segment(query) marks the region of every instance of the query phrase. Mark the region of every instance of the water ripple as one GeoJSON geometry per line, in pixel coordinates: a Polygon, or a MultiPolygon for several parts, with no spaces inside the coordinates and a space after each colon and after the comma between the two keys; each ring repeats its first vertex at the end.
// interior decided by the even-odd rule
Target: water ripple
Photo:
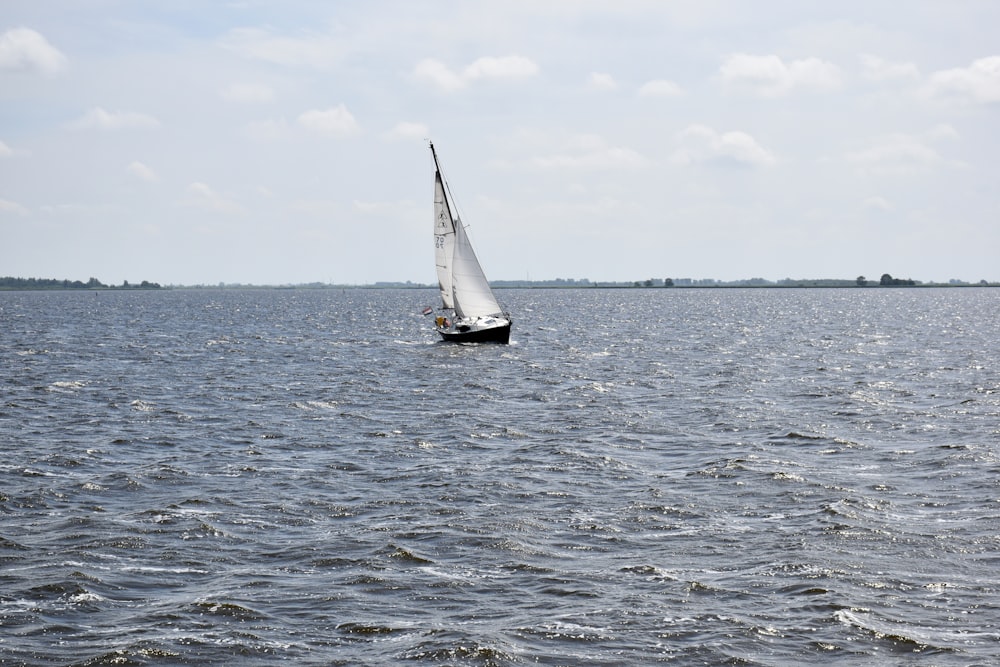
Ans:
{"type": "Polygon", "coordinates": [[[511,346],[453,346],[436,343],[419,311],[433,294],[418,290],[216,290],[116,293],[0,292],[0,437],[5,444],[0,465],[0,662],[35,666],[221,664],[379,665],[401,663],[500,665],[745,664],[990,664],[1000,641],[997,474],[1000,470],[1000,292],[993,290],[509,290],[501,296],[518,318],[511,346]]]}

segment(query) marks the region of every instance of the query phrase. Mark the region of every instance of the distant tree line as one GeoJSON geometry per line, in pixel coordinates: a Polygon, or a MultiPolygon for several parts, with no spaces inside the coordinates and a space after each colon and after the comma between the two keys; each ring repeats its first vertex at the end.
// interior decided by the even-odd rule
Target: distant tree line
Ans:
{"type": "Polygon", "coordinates": [[[106,285],[99,280],[92,277],[85,283],[78,280],[71,281],[67,280],[31,278],[7,277],[0,277],[0,289],[23,289],[27,290],[34,289],[161,289],[161,284],[150,282],[145,280],[138,284],[130,284],[127,280],[120,286],[106,285]]]}
{"type": "MultiPolygon", "coordinates": [[[[925,283],[909,278],[904,279],[894,278],[889,274],[883,274],[880,280],[869,280],[862,274],[853,279],[827,278],[812,279],[806,278],[799,279],[787,278],[773,281],[762,278],[754,278],[725,281],[709,278],[702,279],[682,278],[653,278],[623,282],[602,281],[598,282],[585,279],[527,280],[507,280],[491,281],[492,287],[507,288],[554,287],[637,288],[675,287],[679,288],[700,287],[764,287],[787,288],[820,287],[828,288],[837,287],[900,286],[940,286],[940,283],[925,283]]],[[[975,284],[980,286],[999,285],[999,283],[982,280],[975,284]]],[[[971,285],[973,284],[953,279],[947,285],[971,285]]],[[[430,285],[408,285],[396,284],[395,286],[433,287],[430,285]]]]}
{"type": "Polygon", "coordinates": [[[890,274],[886,273],[881,276],[879,285],[884,286],[912,286],[916,284],[916,281],[909,279],[905,279],[893,278],[890,274]]]}

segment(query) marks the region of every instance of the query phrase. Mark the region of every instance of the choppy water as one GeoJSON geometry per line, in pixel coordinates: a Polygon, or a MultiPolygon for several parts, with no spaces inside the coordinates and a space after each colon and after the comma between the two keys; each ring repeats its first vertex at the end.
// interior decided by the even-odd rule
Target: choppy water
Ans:
{"type": "Polygon", "coordinates": [[[437,342],[420,310],[434,299],[430,291],[331,291],[0,292],[0,664],[25,665],[297,664],[584,665],[994,665],[1000,647],[1000,289],[871,289],[826,290],[513,290],[500,293],[516,319],[512,346],[455,346],[437,342]]]}

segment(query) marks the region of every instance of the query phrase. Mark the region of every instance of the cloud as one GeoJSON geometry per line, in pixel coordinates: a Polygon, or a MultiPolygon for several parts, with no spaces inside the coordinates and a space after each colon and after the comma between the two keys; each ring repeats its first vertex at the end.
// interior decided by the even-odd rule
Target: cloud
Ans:
{"type": "Polygon", "coordinates": [[[66,58],[59,50],[55,48],[39,33],[28,28],[21,27],[9,30],[0,35],[0,69],[30,71],[36,71],[45,74],[54,74],[62,70],[66,64],[66,58]]]}
{"type": "Polygon", "coordinates": [[[327,137],[342,138],[355,135],[360,132],[360,127],[354,117],[347,109],[343,103],[338,106],[324,111],[312,110],[305,112],[298,117],[298,123],[308,130],[327,137]]]}
{"type": "Polygon", "coordinates": [[[160,123],[156,118],[145,114],[132,112],[109,112],[100,107],[96,107],[87,112],[84,116],[69,125],[75,129],[88,129],[111,130],[137,128],[152,128],[159,127],[160,123]]]}
{"type": "Polygon", "coordinates": [[[605,73],[594,72],[590,74],[588,82],[588,87],[593,90],[604,91],[611,91],[617,89],[617,84],[612,75],[605,73]]]}
{"type": "Polygon", "coordinates": [[[928,80],[927,91],[930,96],[963,102],[989,104],[1000,102],[1000,56],[991,56],[974,61],[969,67],[945,70],[933,73],[928,80]]]}
{"type": "Polygon", "coordinates": [[[244,209],[238,203],[217,193],[204,183],[194,182],[187,187],[187,196],[181,201],[183,205],[219,213],[240,213],[244,209]]]}
{"type": "Polygon", "coordinates": [[[465,68],[464,76],[468,79],[473,81],[483,79],[515,79],[528,78],[537,74],[539,70],[538,66],[528,58],[514,55],[502,57],[481,57],[465,68]]]}
{"type": "Polygon", "coordinates": [[[941,167],[961,167],[963,163],[946,159],[927,143],[931,140],[955,138],[954,130],[947,126],[938,126],[922,137],[898,133],[876,138],[865,147],[847,154],[846,159],[862,173],[903,174],[929,170],[941,167]]]}
{"type": "Polygon", "coordinates": [[[610,169],[633,168],[645,166],[649,161],[635,150],[625,147],[611,146],[602,138],[596,135],[578,135],[569,140],[559,153],[535,157],[530,160],[531,166],[544,169],[610,169]]]}
{"type": "Polygon", "coordinates": [[[14,151],[2,141],[0,141],[0,158],[6,157],[10,157],[14,155],[14,151]]]}
{"type": "Polygon", "coordinates": [[[425,139],[429,137],[430,133],[428,127],[422,123],[408,122],[404,121],[396,124],[386,135],[386,139],[397,140],[425,139]]]}
{"type": "Polygon", "coordinates": [[[417,64],[413,73],[416,80],[428,83],[446,92],[452,92],[465,87],[477,81],[496,80],[518,80],[530,78],[538,74],[539,68],[532,60],[518,55],[501,57],[482,57],[467,66],[460,72],[453,71],[445,64],[433,59],[424,59],[417,64]]]}
{"type": "Polygon", "coordinates": [[[777,162],[775,156],[756,141],[751,135],[739,131],[719,132],[705,125],[696,124],[688,127],[678,135],[678,141],[683,146],[672,155],[672,161],[681,164],[706,163],[734,164],[742,166],[759,167],[771,166],[777,162]]]}
{"type": "Polygon", "coordinates": [[[867,81],[882,82],[893,80],[917,80],[920,75],[919,70],[914,63],[900,63],[890,62],[876,56],[863,53],[860,57],[862,68],[862,75],[867,81]]]}
{"type": "Polygon", "coordinates": [[[271,88],[263,84],[247,83],[233,83],[221,90],[220,94],[222,98],[230,102],[251,104],[268,103],[274,101],[274,93],[271,88]]]}
{"type": "Polygon", "coordinates": [[[425,59],[418,63],[414,70],[414,76],[417,80],[428,83],[442,90],[450,92],[462,88],[466,85],[466,81],[458,74],[452,71],[445,65],[439,61],[431,59],[425,59]]]}
{"type": "Polygon", "coordinates": [[[334,65],[340,61],[344,49],[343,45],[329,36],[313,34],[307,34],[300,37],[288,37],[272,34],[266,30],[254,28],[236,28],[228,32],[219,42],[220,46],[248,59],[258,60],[286,66],[305,66],[317,68],[326,68],[334,65]]]}
{"type": "Polygon", "coordinates": [[[682,95],[684,93],[677,84],[668,80],[659,79],[649,81],[641,86],[638,92],[639,96],[644,97],[670,97],[682,95]]]}
{"type": "Polygon", "coordinates": [[[818,92],[827,92],[839,89],[844,81],[839,67],[814,57],[792,61],[787,64],[776,55],[758,56],[740,53],[729,56],[719,69],[722,79],[727,86],[737,90],[745,90],[761,96],[770,97],[785,95],[796,89],[803,89],[818,92]]]}
{"type": "Polygon", "coordinates": [[[151,183],[157,182],[159,179],[157,174],[150,168],[144,164],[138,161],[134,161],[127,166],[127,171],[141,180],[151,183]]]}
{"type": "Polygon", "coordinates": [[[20,215],[28,215],[28,209],[18,203],[8,200],[0,199],[0,214],[4,214],[8,213],[20,215]]]}

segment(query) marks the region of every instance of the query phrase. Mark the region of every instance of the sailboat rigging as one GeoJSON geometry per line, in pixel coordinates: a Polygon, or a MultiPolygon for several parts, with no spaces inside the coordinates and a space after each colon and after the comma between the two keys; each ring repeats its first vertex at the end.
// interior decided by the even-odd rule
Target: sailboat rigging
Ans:
{"type": "Polygon", "coordinates": [[[434,217],[435,262],[441,297],[441,314],[435,318],[436,330],[444,340],[454,342],[482,342],[509,343],[511,319],[498,304],[462,223],[453,205],[454,200],[443,177],[434,144],[430,143],[435,169],[434,200],[434,217]]]}

